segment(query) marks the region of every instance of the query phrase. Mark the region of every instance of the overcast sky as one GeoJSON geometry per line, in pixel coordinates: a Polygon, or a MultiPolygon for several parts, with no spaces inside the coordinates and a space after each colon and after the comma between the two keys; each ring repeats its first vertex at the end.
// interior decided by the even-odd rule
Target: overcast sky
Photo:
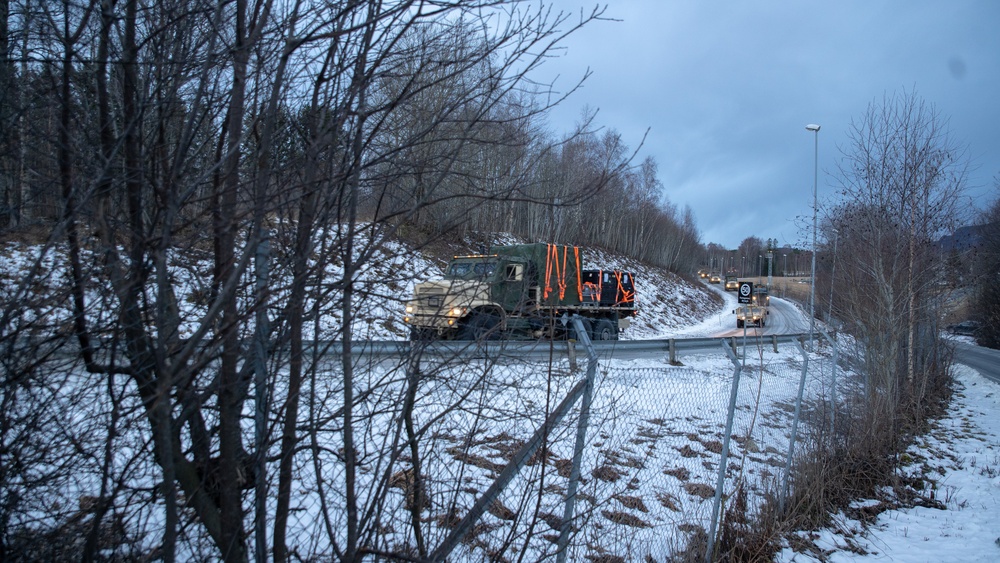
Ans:
{"type": "MultiPolygon", "coordinates": [[[[703,243],[715,242],[734,249],[745,237],[775,238],[782,244],[808,247],[811,237],[815,137],[804,126],[818,123],[819,202],[835,196],[835,172],[851,121],[861,118],[871,103],[885,96],[914,91],[946,120],[952,140],[966,148],[971,169],[967,192],[971,204],[982,206],[999,195],[993,179],[1000,177],[1000,0],[893,0],[781,1],[608,0],[605,16],[619,21],[594,21],[567,41],[564,53],[544,65],[537,79],[548,81],[558,75],[557,88],[568,88],[589,68],[593,73],[584,85],[550,115],[550,129],[559,135],[570,131],[585,106],[598,110],[597,124],[618,131],[633,149],[649,131],[637,161],[654,156],[667,199],[681,209],[688,204],[695,214],[703,243]]],[[[597,3],[577,0],[555,0],[555,7],[578,15],[581,8],[589,12],[597,3]]]]}

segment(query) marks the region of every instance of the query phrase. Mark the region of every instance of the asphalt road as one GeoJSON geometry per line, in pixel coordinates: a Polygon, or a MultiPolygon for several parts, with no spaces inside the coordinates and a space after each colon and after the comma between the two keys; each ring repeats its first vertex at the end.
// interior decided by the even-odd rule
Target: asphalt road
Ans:
{"type": "MultiPolygon", "coordinates": [[[[768,335],[778,335],[808,333],[810,327],[807,315],[805,315],[791,302],[771,295],[769,311],[764,327],[747,327],[746,332],[747,336],[768,335]]],[[[733,310],[738,306],[736,293],[731,291],[725,292],[719,284],[705,284],[708,288],[722,295],[725,301],[727,310],[733,310]]],[[[736,329],[736,316],[731,314],[731,328],[711,335],[715,337],[722,337],[741,336],[745,333],[743,328],[736,329]]]]}
{"type": "Polygon", "coordinates": [[[996,382],[1000,383],[1000,350],[996,350],[968,344],[961,342],[956,342],[955,347],[955,359],[958,363],[962,363],[979,371],[983,376],[996,382]]]}

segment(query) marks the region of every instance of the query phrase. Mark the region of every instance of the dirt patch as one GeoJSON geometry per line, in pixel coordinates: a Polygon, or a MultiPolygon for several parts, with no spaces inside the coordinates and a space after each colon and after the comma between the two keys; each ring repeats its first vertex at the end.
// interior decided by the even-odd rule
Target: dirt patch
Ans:
{"type": "Polygon", "coordinates": [[[450,454],[458,461],[497,473],[503,471],[504,465],[492,461],[482,456],[465,452],[461,447],[453,447],[445,450],[450,454]]]}
{"type": "Polygon", "coordinates": [[[709,485],[701,483],[688,482],[684,484],[684,489],[689,495],[696,496],[703,499],[713,498],[715,494],[715,488],[709,485]]]}
{"type": "Polygon", "coordinates": [[[624,474],[613,466],[605,463],[604,465],[594,468],[591,473],[594,478],[603,481],[613,483],[618,481],[624,474]]]}
{"type": "Polygon", "coordinates": [[[678,499],[669,493],[665,492],[656,492],[656,498],[660,505],[675,512],[680,512],[681,510],[678,504],[678,499]]]}
{"type": "Polygon", "coordinates": [[[674,477],[681,481],[687,481],[690,477],[690,472],[687,468],[681,467],[676,467],[676,468],[664,470],[663,473],[674,477]]]}
{"type": "Polygon", "coordinates": [[[641,497],[624,495],[620,494],[616,494],[611,497],[620,502],[624,507],[643,512],[649,512],[641,497]]]}
{"type": "Polygon", "coordinates": [[[502,520],[512,521],[516,519],[516,513],[511,509],[507,507],[501,502],[498,500],[490,504],[488,511],[490,514],[502,520]]]}
{"type": "Polygon", "coordinates": [[[632,514],[620,511],[603,510],[601,513],[605,518],[615,523],[636,528],[648,528],[652,526],[649,523],[632,514]]]}

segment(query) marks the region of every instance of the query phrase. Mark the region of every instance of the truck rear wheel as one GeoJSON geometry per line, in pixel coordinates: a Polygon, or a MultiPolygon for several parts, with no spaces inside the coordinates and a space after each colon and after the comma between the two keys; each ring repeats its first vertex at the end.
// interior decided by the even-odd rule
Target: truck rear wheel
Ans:
{"type": "Polygon", "coordinates": [[[597,321],[593,331],[593,340],[598,341],[610,341],[618,339],[618,335],[612,322],[605,319],[597,321]]]}

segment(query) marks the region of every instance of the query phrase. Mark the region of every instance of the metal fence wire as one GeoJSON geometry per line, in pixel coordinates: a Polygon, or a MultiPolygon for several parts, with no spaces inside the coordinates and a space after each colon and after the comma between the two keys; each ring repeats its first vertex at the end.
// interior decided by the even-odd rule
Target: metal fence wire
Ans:
{"type": "MultiPolygon", "coordinates": [[[[293,557],[305,560],[338,559],[352,525],[359,535],[350,538],[378,560],[382,554],[437,561],[642,561],[698,560],[709,557],[721,518],[735,507],[751,519],[765,498],[786,491],[793,430],[804,436],[811,420],[822,422],[833,373],[829,361],[794,344],[751,346],[733,351],[728,339],[715,352],[683,355],[684,367],[662,361],[632,362],[600,360],[586,341],[578,343],[576,361],[555,355],[547,362],[515,357],[417,357],[355,365],[352,381],[357,397],[351,415],[356,463],[349,469],[344,460],[344,373],[338,357],[318,355],[303,388],[296,423],[299,441],[291,460],[285,543],[293,557]]],[[[163,497],[157,494],[158,471],[138,406],[126,404],[128,414],[118,419],[113,466],[122,468],[108,502],[115,525],[128,532],[129,547],[111,548],[132,555],[154,552],[163,534],[163,497]]],[[[251,487],[245,494],[247,541],[251,559],[266,559],[277,511],[276,493],[280,466],[282,410],[273,407],[268,413],[266,456],[261,457],[263,499],[251,487]],[[258,531],[264,529],[267,541],[255,542],[258,531]],[[259,527],[253,515],[266,519],[259,527]]],[[[100,467],[74,464],[73,480],[47,490],[47,499],[74,508],[66,518],[78,518],[87,497],[100,488],[100,467]]],[[[210,538],[182,503],[177,559],[206,560],[215,557],[210,538]]],[[[103,399],[97,396],[75,401],[76,410],[91,405],[97,414],[86,418],[67,417],[61,428],[70,435],[92,433],[85,422],[109,417],[100,410],[103,399]]],[[[290,393],[277,366],[270,394],[272,405],[284,405],[290,393]]],[[[100,388],[89,381],[73,389],[100,388]]],[[[59,517],[52,516],[52,529],[59,529],[59,517]]]]}
{"type": "MultiPolygon", "coordinates": [[[[716,367],[707,370],[690,367],[598,368],[586,439],[581,450],[570,452],[570,422],[546,446],[548,459],[563,470],[550,477],[544,491],[562,493],[568,475],[565,467],[574,454],[582,459],[580,487],[571,526],[573,535],[563,551],[554,552],[560,560],[669,561],[685,551],[693,557],[710,559],[720,519],[729,511],[729,523],[735,527],[752,521],[765,499],[786,495],[793,454],[793,434],[802,432],[801,419],[821,424],[832,383],[828,360],[809,362],[810,356],[798,345],[778,354],[760,346],[737,350],[748,357],[740,357],[730,352],[731,368],[720,370],[718,361],[705,362],[716,367]]],[[[541,539],[552,542],[561,523],[553,499],[542,494],[550,504],[537,514],[543,522],[541,539]]],[[[531,551],[539,559],[554,554],[544,541],[531,551]]],[[[483,530],[501,525],[485,516],[483,530]]],[[[495,550],[482,554],[495,559],[503,554],[495,550]]],[[[504,493],[509,499],[514,493],[512,488],[504,493]]],[[[525,477],[523,484],[540,477],[525,477]]],[[[472,551],[462,555],[476,559],[472,551]]],[[[498,501],[503,507],[512,501],[498,501]]]]}
{"type": "MultiPolygon", "coordinates": [[[[551,417],[538,450],[527,453],[531,460],[516,479],[503,483],[502,490],[477,495],[489,507],[453,527],[451,536],[462,541],[437,552],[439,560],[451,554],[456,560],[514,560],[526,552],[531,560],[669,561],[686,552],[688,557],[711,559],[719,521],[728,511],[730,524],[736,526],[752,521],[765,498],[777,498],[787,492],[789,468],[794,458],[792,440],[801,419],[820,423],[831,384],[831,371],[793,344],[779,354],[761,346],[739,349],[747,358],[726,351],[732,362],[725,368],[716,359],[703,362],[712,368],[682,367],[597,367],[593,357],[593,401],[577,400],[579,389],[564,382],[563,407],[568,399],[574,402],[573,408],[552,417],[559,409],[547,408],[532,415],[537,438],[545,412],[551,417]],[[571,469],[578,458],[580,477],[575,495],[571,469]],[[585,440],[574,440],[574,425],[585,428],[585,440]],[[581,426],[580,410],[590,408],[581,426]]],[[[484,436],[463,455],[488,459],[497,446],[484,436]]],[[[525,400],[533,378],[527,372],[516,377],[521,401],[525,400]]],[[[523,429],[501,432],[520,445],[531,442],[523,429]]],[[[582,382],[567,371],[566,380],[582,382]]]]}

